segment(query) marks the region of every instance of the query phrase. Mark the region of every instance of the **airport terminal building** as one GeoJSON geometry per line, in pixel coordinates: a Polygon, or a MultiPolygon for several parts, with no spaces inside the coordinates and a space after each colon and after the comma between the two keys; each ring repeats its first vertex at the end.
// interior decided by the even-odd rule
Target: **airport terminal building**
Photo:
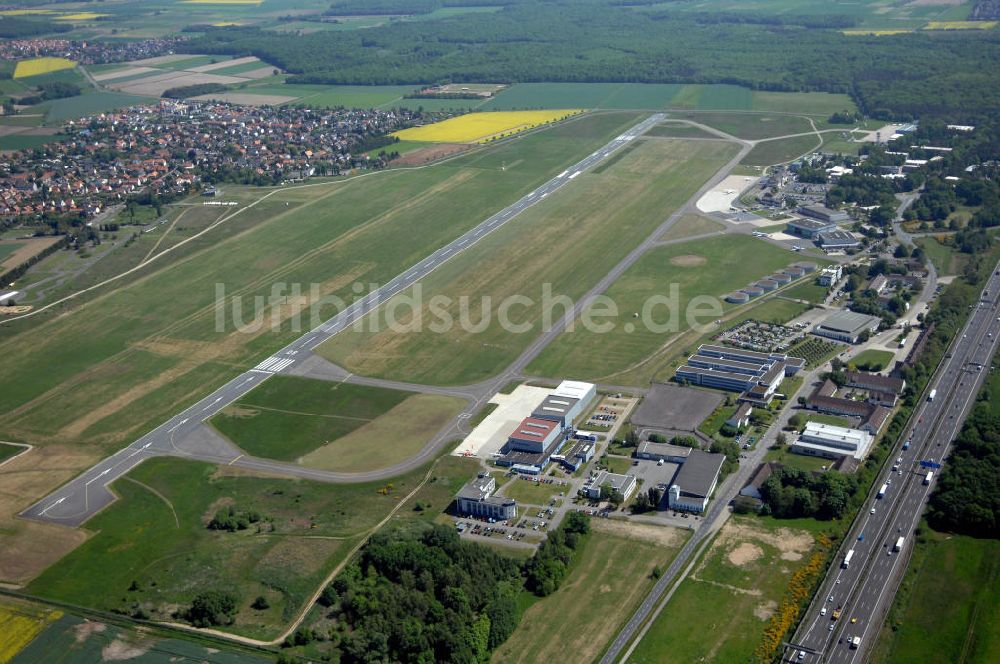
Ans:
{"type": "Polygon", "coordinates": [[[458,512],[462,515],[486,518],[501,521],[516,518],[516,503],[513,499],[492,495],[496,489],[496,479],[487,473],[481,472],[479,476],[464,486],[458,494],[456,499],[458,512]]]}

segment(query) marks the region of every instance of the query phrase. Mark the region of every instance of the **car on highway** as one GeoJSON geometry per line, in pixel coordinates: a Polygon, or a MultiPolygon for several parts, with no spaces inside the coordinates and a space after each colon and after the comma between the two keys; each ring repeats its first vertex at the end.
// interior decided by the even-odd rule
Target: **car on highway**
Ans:
{"type": "Polygon", "coordinates": [[[873,515],[876,513],[876,508],[874,507],[872,507],[870,511],[870,514],[873,515]]]}

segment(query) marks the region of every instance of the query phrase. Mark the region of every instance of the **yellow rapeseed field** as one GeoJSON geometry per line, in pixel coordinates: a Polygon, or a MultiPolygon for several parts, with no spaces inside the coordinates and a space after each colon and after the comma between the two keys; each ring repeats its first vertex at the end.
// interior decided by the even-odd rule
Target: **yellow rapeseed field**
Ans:
{"type": "Polygon", "coordinates": [[[37,15],[53,14],[55,10],[47,9],[17,9],[15,10],[6,10],[0,11],[0,16],[14,16],[37,15]]]}
{"type": "Polygon", "coordinates": [[[21,78],[39,75],[61,70],[74,68],[77,64],[73,61],[65,58],[55,57],[39,57],[18,62],[14,71],[13,78],[21,78]]]}
{"type": "Polygon", "coordinates": [[[108,16],[108,14],[97,13],[93,12],[81,12],[77,13],[65,14],[57,17],[55,20],[62,21],[86,21],[108,16]]]}
{"type": "Polygon", "coordinates": [[[7,664],[43,630],[48,624],[62,616],[62,612],[31,611],[23,609],[0,605],[0,635],[4,635],[0,640],[0,664],[7,664]]]}
{"type": "Polygon", "coordinates": [[[180,0],[186,4],[202,4],[225,5],[260,5],[264,0],[180,0]]]}
{"type": "Polygon", "coordinates": [[[923,28],[926,30],[958,30],[977,29],[984,30],[994,28],[998,23],[998,21],[931,21],[923,28]]]}
{"type": "Polygon", "coordinates": [[[557,110],[477,112],[451,118],[434,124],[400,130],[394,133],[400,140],[428,142],[481,143],[518,133],[545,124],[557,121],[582,112],[576,108],[557,110]]]}
{"type": "Polygon", "coordinates": [[[842,33],[849,36],[865,36],[869,35],[878,36],[902,34],[913,32],[911,29],[851,29],[847,30],[843,30],[842,33]]]}

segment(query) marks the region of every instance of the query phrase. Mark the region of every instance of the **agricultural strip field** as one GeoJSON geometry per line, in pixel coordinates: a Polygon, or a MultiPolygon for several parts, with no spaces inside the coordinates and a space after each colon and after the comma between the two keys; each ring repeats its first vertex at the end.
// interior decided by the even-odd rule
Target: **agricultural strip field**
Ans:
{"type": "Polygon", "coordinates": [[[561,109],[548,111],[518,111],[474,113],[450,118],[446,120],[428,125],[408,128],[392,133],[402,141],[461,143],[479,143],[516,134],[543,125],[565,119],[582,111],[561,109]]]}
{"type": "Polygon", "coordinates": [[[795,93],[752,91],[747,88],[729,85],[608,83],[519,83],[501,92],[480,108],[484,110],[505,110],[535,108],[646,109],[655,110],[672,108],[679,109],[724,111],[734,110],[809,114],[826,117],[840,110],[855,110],[854,102],[846,95],[823,93],[795,93]]]}
{"type": "Polygon", "coordinates": [[[66,69],[72,69],[76,67],[76,63],[69,59],[58,57],[38,57],[19,61],[16,66],[13,75],[14,79],[26,78],[54,72],[66,69]]]}
{"type": "Polygon", "coordinates": [[[756,144],[742,161],[741,165],[758,166],[767,166],[791,161],[820,147],[820,138],[815,135],[805,135],[790,138],[770,140],[756,144]]]}
{"type": "Polygon", "coordinates": [[[686,540],[687,533],[679,529],[594,519],[580,559],[573,562],[568,577],[556,593],[537,601],[525,611],[515,632],[494,654],[492,661],[497,664],[557,661],[570,652],[574,662],[582,663],[595,661],[654,584],[653,567],[665,568],[686,540]]]}
{"type": "Polygon", "coordinates": [[[171,611],[190,602],[197,593],[213,588],[237,593],[241,605],[230,631],[256,637],[273,636],[301,607],[332,567],[409,492],[423,479],[426,468],[395,478],[388,490],[385,484],[335,485],[228,473],[224,469],[200,462],[164,458],[149,460],[113,485],[121,499],[87,524],[95,535],[28,584],[29,593],[76,604],[131,613],[139,607],[154,619],[169,620],[171,611]],[[236,515],[258,514],[259,520],[250,522],[245,530],[213,530],[207,526],[218,510],[232,507],[236,515]],[[259,594],[269,599],[269,609],[255,610],[249,605],[259,594]]]}
{"type": "Polygon", "coordinates": [[[460,412],[465,402],[459,399],[286,376],[275,376],[214,417],[210,423],[247,453],[260,457],[299,462],[307,466],[348,472],[374,470],[402,461],[419,451],[445,423],[460,412]]]}
{"type": "Polygon", "coordinates": [[[880,634],[872,659],[875,663],[936,661],[981,664],[1000,661],[1000,605],[995,590],[1000,582],[1000,541],[939,533],[923,525],[901,589],[880,634]]]}
{"type": "MultiPolygon", "coordinates": [[[[269,298],[289,294],[291,284],[299,284],[306,302],[315,302],[310,285],[315,283],[318,295],[353,299],[353,283],[384,283],[494,212],[522,196],[638,121],[634,113],[589,115],[428,168],[382,172],[350,181],[284,189],[180,250],[174,259],[155,263],[77,306],[52,309],[35,317],[0,326],[0,349],[8,359],[0,370],[0,411],[6,414],[0,429],[0,439],[31,442],[39,447],[17,463],[22,472],[14,479],[0,469],[8,493],[0,494],[0,525],[6,532],[0,543],[0,577],[25,574],[22,561],[47,559],[18,555],[37,526],[12,518],[16,512],[101,458],[142,434],[300,335],[313,321],[323,321],[338,310],[332,303],[306,310],[296,331],[291,308],[269,298]],[[244,303],[238,324],[229,306],[219,327],[216,284],[225,288],[226,303],[244,303]],[[262,310],[250,311],[256,295],[264,299],[262,310]]],[[[237,211],[262,194],[262,189],[228,187],[226,197],[242,202],[237,211]]],[[[75,538],[50,538],[49,556],[59,551],[54,541],[75,538]]]]}
{"type": "Polygon", "coordinates": [[[353,372],[431,384],[464,384],[494,376],[517,357],[546,324],[544,309],[556,320],[564,314],[564,305],[543,306],[545,284],[551,285],[552,297],[580,297],[737,153],[736,146],[726,142],[659,139],[633,142],[630,151],[617,153],[611,166],[580,174],[574,181],[479,242],[475,247],[443,265],[420,284],[421,302],[410,311],[399,313],[417,292],[413,289],[399,295],[366,321],[365,331],[347,330],[318,348],[318,352],[353,372]],[[516,305],[503,310],[515,332],[508,332],[501,323],[500,306],[509,296],[517,296],[516,305]],[[386,325],[390,316],[404,327],[420,322],[418,331],[395,332],[386,325]]]}
{"type": "MultiPolygon", "coordinates": [[[[676,336],[690,328],[685,313],[691,300],[697,296],[717,297],[722,313],[737,306],[722,302],[721,297],[794,262],[794,254],[768,243],[743,236],[730,235],[656,248],[645,255],[604,293],[617,306],[618,316],[594,319],[613,323],[613,328],[603,334],[587,330],[580,320],[575,321],[574,329],[561,334],[527,368],[531,374],[546,376],[570,375],[584,379],[598,379],[616,374],[644,360],[676,336]],[[651,298],[669,296],[675,286],[678,294],[676,306],[665,303],[651,310],[653,327],[645,325],[642,318],[634,318],[651,298]]],[[[701,325],[711,323],[717,316],[703,316],[698,320],[701,325]]],[[[591,310],[599,313],[600,304],[591,310]]]]}
{"type": "Polygon", "coordinates": [[[50,624],[61,617],[61,612],[52,611],[39,606],[29,605],[19,601],[6,599],[0,602],[0,650],[0,662],[5,664],[9,662],[50,624]]]}
{"type": "Polygon", "coordinates": [[[732,662],[755,661],[754,651],[768,622],[778,609],[792,574],[805,565],[816,544],[812,532],[749,518],[733,517],[726,524],[640,641],[629,661],[638,664],[684,664],[703,661],[732,662]],[[698,629],[685,628],[677,622],[677,616],[699,616],[698,629]]]}

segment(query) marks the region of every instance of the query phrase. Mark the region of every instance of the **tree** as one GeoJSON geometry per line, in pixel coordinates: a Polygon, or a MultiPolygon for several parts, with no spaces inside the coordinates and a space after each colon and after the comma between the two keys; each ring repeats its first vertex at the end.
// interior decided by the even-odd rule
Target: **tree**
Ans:
{"type": "Polygon", "coordinates": [[[187,612],[187,618],[195,627],[205,627],[232,624],[237,608],[237,598],[228,592],[216,590],[210,590],[203,592],[196,596],[187,612]]]}
{"type": "Polygon", "coordinates": [[[253,602],[250,607],[257,610],[267,610],[270,606],[269,601],[263,595],[259,595],[253,602]]]}
{"type": "Polygon", "coordinates": [[[894,257],[902,259],[903,258],[908,258],[910,255],[910,251],[906,246],[902,244],[898,244],[895,249],[894,253],[894,257]]]}

